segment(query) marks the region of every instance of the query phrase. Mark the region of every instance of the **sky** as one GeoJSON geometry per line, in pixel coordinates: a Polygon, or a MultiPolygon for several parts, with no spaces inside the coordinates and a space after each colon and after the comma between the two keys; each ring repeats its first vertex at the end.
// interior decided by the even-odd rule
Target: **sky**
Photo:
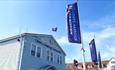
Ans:
{"type": "MultiPolygon", "coordinates": [[[[81,45],[76,43],[69,43],[68,41],[67,34],[67,30],[66,9],[68,4],[74,3],[77,1],[75,0],[0,0],[0,39],[2,39],[16,35],[22,33],[29,32],[29,33],[48,34],[53,35],[56,40],[66,53],[66,63],[74,62],[73,61],[74,58],[80,62],[82,62],[82,55],[80,49],[81,49],[81,45]],[[58,28],[57,32],[52,32],[52,27],[58,27],[58,28]]],[[[115,56],[115,32],[115,1],[113,0],[79,0],[78,5],[79,12],[80,18],[80,23],[83,40],[84,47],[85,51],[85,60],[87,61],[91,61],[89,45],[88,45],[90,41],[94,38],[95,38],[96,48],[97,48],[97,52],[100,51],[102,60],[108,60],[115,56]]]]}

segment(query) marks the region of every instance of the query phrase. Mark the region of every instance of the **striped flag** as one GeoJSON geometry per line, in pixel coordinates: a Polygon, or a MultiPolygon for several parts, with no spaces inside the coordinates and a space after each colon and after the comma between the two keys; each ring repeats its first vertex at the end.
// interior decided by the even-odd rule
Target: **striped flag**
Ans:
{"type": "Polygon", "coordinates": [[[96,49],[95,40],[94,39],[92,40],[91,41],[89,44],[91,56],[92,62],[94,62],[94,64],[97,64],[97,54],[96,49]]]}
{"type": "Polygon", "coordinates": [[[69,4],[67,10],[67,20],[68,34],[68,38],[69,42],[75,43],[79,43],[80,45],[81,41],[81,37],[80,28],[79,17],[78,10],[77,3],[73,3],[75,4],[69,4]]]}

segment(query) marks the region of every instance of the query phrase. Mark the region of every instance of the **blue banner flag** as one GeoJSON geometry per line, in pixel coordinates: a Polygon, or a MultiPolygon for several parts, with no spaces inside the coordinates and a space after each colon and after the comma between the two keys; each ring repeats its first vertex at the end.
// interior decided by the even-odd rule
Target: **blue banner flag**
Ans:
{"type": "Polygon", "coordinates": [[[99,68],[102,68],[101,58],[100,54],[100,50],[98,53],[98,64],[99,68]]]}
{"type": "Polygon", "coordinates": [[[67,20],[68,34],[68,38],[69,42],[76,43],[81,43],[81,37],[80,28],[79,17],[78,10],[77,3],[73,3],[75,4],[69,4],[67,10],[67,20]]]}
{"type": "Polygon", "coordinates": [[[95,62],[93,63],[97,64],[97,54],[96,49],[95,40],[94,39],[92,40],[91,41],[89,44],[91,56],[92,62],[95,62]]]}

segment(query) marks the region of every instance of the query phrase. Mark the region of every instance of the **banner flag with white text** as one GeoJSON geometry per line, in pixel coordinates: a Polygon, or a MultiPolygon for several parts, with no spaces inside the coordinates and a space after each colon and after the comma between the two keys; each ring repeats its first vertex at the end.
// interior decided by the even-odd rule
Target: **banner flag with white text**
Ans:
{"type": "Polygon", "coordinates": [[[67,20],[68,34],[68,38],[69,42],[76,43],[81,43],[81,37],[80,28],[79,17],[78,10],[77,3],[73,3],[75,4],[69,4],[67,10],[67,20]]]}

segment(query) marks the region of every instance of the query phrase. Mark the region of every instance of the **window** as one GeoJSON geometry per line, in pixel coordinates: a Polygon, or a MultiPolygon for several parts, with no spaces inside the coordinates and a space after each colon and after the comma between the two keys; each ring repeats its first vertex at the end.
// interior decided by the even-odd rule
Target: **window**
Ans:
{"type": "Polygon", "coordinates": [[[58,55],[57,56],[57,62],[58,64],[62,64],[62,56],[58,55]]]}
{"type": "Polygon", "coordinates": [[[47,60],[50,61],[50,53],[48,49],[47,54],[47,60]]]}
{"type": "Polygon", "coordinates": [[[92,65],[87,65],[87,68],[92,68],[92,65]]]}
{"type": "Polygon", "coordinates": [[[47,60],[53,62],[54,60],[54,55],[52,51],[48,50],[47,51],[47,60]]]}
{"type": "Polygon", "coordinates": [[[53,52],[51,52],[51,61],[53,61],[53,52]]]}
{"type": "Polygon", "coordinates": [[[83,66],[82,65],[78,65],[77,69],[78,67],[78,69],[82,69],[83,66]]]}
{"type": "Polygon", "coordinates": [[[111,61],[112,64],[115,64],[115,61],[111,61]]]}
{"type": "Polygon", "coordinates": [[[49,40],[50,44],[52,44],[52,40],[49,40]]]}
{"type": "Polygon", "coordinates": [[[57,57],[57,62],[59,65],[60,60],[59,59],[59,54],[57,57]]]}
{"type": "Polygon", "coordinates": [[[37,44],[32,43],[31,46],[31,55],[34,56],[38,57],[39,59],[41,56],[41,47],[38,47],[37,44]]]}
{"type": "Polygon", "coordinates": [[[41,55],[41,48],[39,47],[37,47],[37,53],[36,55],[39,59],[41,55]]]}
{"type": "Polygon", "coordinates": [[[60,55],[60,64],[62,64],[62,57],[60,55]]]}
{"type": "Polygon", "coordinates": [[[32,44],[31,47],[32,45],[31,50],[31,55],[34,56],[35,56],[36,49],[36,45],[32,44]]]}

